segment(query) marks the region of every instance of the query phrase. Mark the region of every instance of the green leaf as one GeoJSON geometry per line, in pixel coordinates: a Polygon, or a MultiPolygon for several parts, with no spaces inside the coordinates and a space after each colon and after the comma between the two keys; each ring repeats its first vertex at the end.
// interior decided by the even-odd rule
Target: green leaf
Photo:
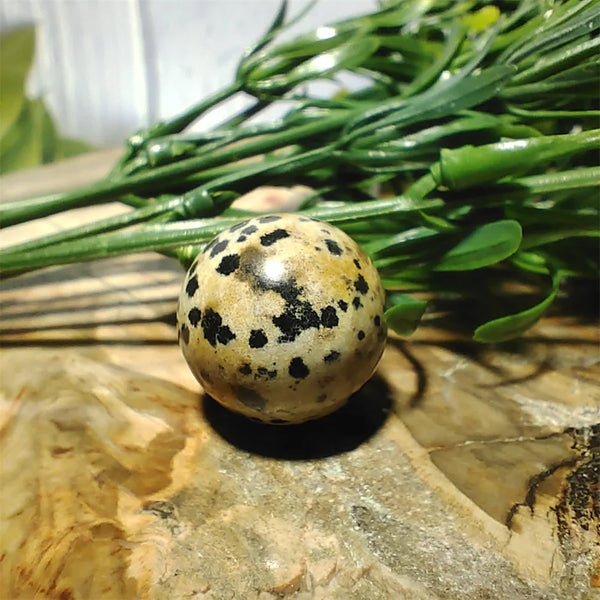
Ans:
{"type": "MultiPolygon", "coordinates": [[[[377,38],[371,36],[358,38],[341,45],[333,49],[316,55],[287,72],[280,73],[257,81],[249,82],[250,88],[260,92],[273,92],[288,89],[306,80],[325,77],[341,70],[356,68],[377,50],[378,46],[377,38]]],[[[248,79],[255,79],[252,73],[248,79]]]]}
{"type": "Polygon", "coordinates": [[[0,141],[0,173],[4,173],[22,168],[34,166],[43,162],[44,156],[44,151],[51,152],[53,129],[49,128],[49,117],[41,101],[26,100],[18,119],[0,141]]]}
{"type": "Polygon", "coordinates": [[[469,29],[470,33],[479,33],[484,31],[498,22],[501,13],[497,6],[492,5],[490,6],[485,6],[478,10],[472,13],[468,13],[463,17],[462,21],[469,29]]]}
{"type": "Polygon", "coordinates": [[[586,151],[600,148],[600,130],[588,130],[580,133],[511,140],[480,146],[466,146],[455,149],[442,149],[439,165],[433,165],[431,172],[438,183],[454,190],[458,190],[498,180],[504,177],[519,175],[557,159],[586,151]]]}
{"type": "Polygon", "coordinates": [[[512,80],[510,85],[515,85],[541,79],[556,72],[564,70],[574,64],[578,64],[585,58],[592,57],[596,55],[600,46],[600,38],[596,37],[579,43],[573,44],[549,55],[544,56],[531,67],[517,74],[512,80]]]}
{"type": "Polygon", "coordinates": [[[544,231],[528,233],[523,240],[522,248],[527,249],[534,248],[571,238],[583,238],[587,237],[592,238],[600,238],[600,231],[598,227],[598,218],[591,216],[589,225],[586,228],[582,227],[575,228],[561,227],[547,227],[544,231]]]}
{"type": "Polygon", "coordinates": [[[550,18],[522,45],[507,58],[512,62],[517,62],[536,53],[547,54],[554,49],[565,45],[576,39],[584,39],[595,32],[600,26],[600,6],[593,0],[574,3],[574,8],[568,19],[565,14],[560,18],[555,20],[550,18]],[[583,10],[579,9],[587,4],[591,5],[583,10]],[[579,10],[579,14],[574,14],[579,10]]]}
{"type": "Polygon", "coordinates": [[[479,227],[443,256],[434,269],[438,271],[463,271],[477,269],[494,264],[512,255],[519,247],[522,237],[522,230],[520,224],[513,220],[504,220],[485,224],[479,227]]]}
{"type": "Polygon", "coordinates": [[[480,73],[464,77],[459,75],[438,83],[424,92],[407,99],[394,98],[372,109],[364,111],[355,119],[349,119],[343,134],[343,143],[355,141],[354,146],[361,147],[367,143],[360,139],[378,129],[389,127],[389,140],[397,137],[397,127],[445,117],[485,102],[498,93],[505,83],[516,70],[510,65],[497,65],[484,70],[480,73]]]}
{"type": "Polygon", "coordinates": [[[37,99],[32,101],[36,105],[39,116],[42,156],[42,163],[48,163],[57,159],[57,155],[59,140],[59,135],[53,120],[50,114],[42,100],[37,99]]]}
{"type": "Polygon", "coordinates": [[[354,28],[347,29],[342,26],[332,27],[326,26],[318,29],[309,34],[295,38],[292,42],[276,46],[273,50],[271,54],[289,58],[304,58],[311,57],[329,50],[347,42],[350,38],[354,37],[361,32],[365,35],[369,33],[368,28],[364,27],[358,29],[354,28]]]}
{"type": "Polygon", "coordinates": [[[363,250],[373,258],[392,255],[396,256],[401,249],[418,241],[426,240],[436,236],[438,232],[434,229],[425,227],[414,227],[393,235],[384,237],[363,245],[363,250]]]}
{"type": "Polygon", "coordinates": [[[427,307],[427,301],[421,301],[404,294],[393,294],[390,298],[394,305],[385,311],[384,317],[388,326],[396,333],[402,336],[406,336],[410,335],[416,330],[427,307]]]}
{"type": "Polygon", "coordinates": [[[265,33],[259,41],[245,52],[242,62],[254,55],[264,48],[273,38],[278,31],[282,28],[285,22],[287,11],[287,0],[282,0],[278,11],[275,16],[273,21],[265,33]]]}
{"type": "Polygon", "coordinates": [[[444,70],[454,57],[458,50],[466,35],[465,28],[460,25],[457,21],[449,32],[446,44],[443,51],[432,64],[421,72],[404,90],[403,95],[405,97],[411,96],[425,89],[439,77],[440,73],[444,70]]]}
{"type": "Polygon", "coordinates": [[[562,275],[559,271],[553,278],[551,292],[542,302],[524,311],[490,321],[478,327],[474,332],[473,339],[479,342],[490,343],[506,341],[518,337],[533,326],[543,315],[553,302],[558,293],[562,275]]]}
{"type": "Polygon", "coordinates": [[[56,159],[68,158],[74,156],[92,151],[95,147],[81,140],[70,138],[62,138],[57,141],[57,146],[56,159]]]}
{"type": "Polygon", "coordinates": [[[35,31],[32,25],[15,29],[0,36],[0,138],[2,138],[17,118],[21,111],[25,100],[24,90],[26,78],[33,60],[35,39],[35,31]]]}

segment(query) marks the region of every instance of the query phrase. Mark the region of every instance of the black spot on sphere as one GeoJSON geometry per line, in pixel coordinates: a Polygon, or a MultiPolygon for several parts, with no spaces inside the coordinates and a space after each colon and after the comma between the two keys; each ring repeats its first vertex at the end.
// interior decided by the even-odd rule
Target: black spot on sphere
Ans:
{"type": "Polygon", "coordinates": [[[189,339],[190,333],[188,328],[186,324],[181,325],[181,337],[186,345],[189,344],[189,339]]]}
{"type": "Polygon", "coordinates": [[[236,335],[232,332],[228,326],[221,326],[217,334],[217,341],[224,345],[228,344],[232,340],[236,338],[236,335]]]}
{"type": "Polygon", "coordinates": [[[214,347],[219,343],[225,345],[236,337],[229,327],[222,324],[222,318],[220,314],[209,308],[205,312],[202,318],[201,323],[205,339],[214,347]]]}
{"type": "Polygon", "coordinates": [[[288,371],[291,376],[298,379],[303,379],[309,374],[309,370],[300,357],[296,357],[291,360],[288,371]]]}
{"type": "Polygon", "coordinates": [[[358,297],[354,297],[352,301],[352,304],[356,310],[363,306],[361,302],[360,297],[356,296],[358,297]]]}
{"type": "Polygon", "coordinates": [[[354,282],[354,286],[356,290],[360,293],[364,295],[368,292],[369,288],[369,287],[366,281],[362,275],[359,275],[358,279],[354,282]]]}
{"type": "Polygon", "coordinates": [[[203,250],[203,254],[207,253],[209,251],[218,243],[220,239],[219,236],[217,236],[211,240],[204,248],[203,250]]]}
{"type": "Polygon", "coordinates": [[[254,290],[263,292],[266,291],[273,291],[281,295],[284,300],[288,303],[295,303],[302,290],[297,284],[293,277],[289,277],[284,279],[274,278],[270,276],[269,270],[265,268],[266,257],[257,247],[248,247],[241,252],[240,261],[240,270],[236,275],[251,285],[254,290]]]}
{"type": "Polygon", "coordinates": [[[253,372],[249,363],[245,363],[245,364],[240,367],[239,366],[238,372],[244,375],[249,375],[253,372]]]}
{"type": "Polygon", "coordinates": [[[338,303],[339,308],[344,312],[346,312],[348,307],[348,303],[343,300],[339,300],[338,303]]]}
{"type": "Polygon", "coordinates": [[[265,285],[265,289],[270,289],[281,295],[281,296],[286,302],[295,306],[298,304],[298,297],[302,291],[302,288],[298,286],[294,278],[290,278],[282,281],[271,280],[268,284],[265,285]]]}
{"type": "Polygon", "coordinates": [[[249,346],[252,348],[262,348],[268,343],[268,339],[263,330],[259,329],[260,330],[252,330],[249,337],[249,346]]]}
{"type": "Polygon", "coordinates": [[[314,249],[319,252],[323,251],[322,250],[319,246],[315,246],[314,249]]]}
{"type": "Polygon", "coordinates": [[[272,232],[265,234],[260,237],[260,241],[261,245],[267,247],[272,245],[279,240],[289,237],[289,232],[284,229],[277,229],[272,232]]]}
{"type": "Polygon", "coordinates": [[[258,230],[258,227],[254,226],[255,225],[250,225],[242,230],[241,233],[245,235],[250,235],[258,230]]]}
{"type": "Polygon", "coordinates": [[[359,340],[363,340],[365,337],[365,332],[362,330],[360,330],[357,335],[357,337],[359,340]]]}
{"type": "Polygon", "coordinates": [[[189,280],[187,283],[186,288],[186,292],[189,297],[193,297],[199,286],[198,281],[197,275],[193,275],[189,280]]]}
{"type": "Polygon", "coordinates": [[[333,350],[323,358],[324,362],[329,364],[330,363],[335,362],[340,359],[341,354],[338,352],[334,350],[333,350]]]}
{"type": "Polygon", "coordinates": [[[216,256],[218,254],[224,251],[228,245],[229,241],[227,240],[221,240],[212,247],[210,251],[210,257],[212,258],[216,256]]]}
{"type": "Polygon", "coordinates": [[[279,418],[269,419],[269,423],[275,425],[285,424],[289,424],[291,422],[287,420],[279,418]]]}
{"type": "Polygon", "coordinates": [[[330,328],[336,327],[338,325],[339,321],[335,308],[331,306],[327,306],[327,307],[321,310],[321,324],[323,327],[330,328]]]}
{"type": "Polygon", "coordinates": [[[361,265],[358,259],[354,259],[353,261],[357,269],[361,270],[361,265]]]}
{"type": "Polygon", "coordinates": [[[243,242],[247,239],[246,236],[242,235],[237,238],[237,242],[239,243],[243,242]]]}
{"type": "Polygon", "coordinates": [[[320,403],[324,402],[327,398],[327,394],[325,393],[321,393],[317,398],[317,402],[320,403]]]}
{"type": "Polygon", "coordinates": [[[259,367],[257,370],[257,378],[269,379],[273,379],[275,378],[277,374],[277,370],[270,370],[265,367],[259,367]]]}
{"type": "Polygon", "coordinates": [[[258,222],[263,223],[269,223],[274,222],[281,219],[281,217],[276,215],[267,215],[262,217],[258,218],[258,222]]]}
{"type": "Polygon", "coordinates": [[[374,322],[375,326],[379,327],[381,324],[381,319],[379,315],[378,315],[374,317],[374,322]]]}
{"type": "Polygon", "coordinates": [[[329,238],[325,240],[326,245],[330,253],[333,255],[339,256],[343,254],[343,251],[341,247],[333,240],[329,238]]]}
{"type": "Polygon", "coordinates": [[[232,274],[239,266],[240,260],[240,256],[237,254],[230,254],[222,258],[220,263],[216,270],[219,273],[226,276],[232,274]]]}
{"type": "Polygon", "coordinates": [[[242,221],[237,224],[233,226],[229,229],[230,232],[234,232],[240,229],[245,226],[249,223],[250,219],[245,219],[247,220],[242,221]]]}
{"type": "Polygon", "coordinates": [[[301,332],[313,328],[318,328],[320,324],[320,320],[318,315],[314,310],[309,302],[296,301],[287,303],[282,314],[273,318],[272,321],[277,328],[282,332],[278,338],[278,342],[282,343],[294,341],[301,332]]]}
{"type": "Polygon", "coordinates": [[[200,320],[201,316],[201,312],[198,308],[194,307],[189,311],[188,316],[191,325],[195,327],[197,326],[200,320]]]}

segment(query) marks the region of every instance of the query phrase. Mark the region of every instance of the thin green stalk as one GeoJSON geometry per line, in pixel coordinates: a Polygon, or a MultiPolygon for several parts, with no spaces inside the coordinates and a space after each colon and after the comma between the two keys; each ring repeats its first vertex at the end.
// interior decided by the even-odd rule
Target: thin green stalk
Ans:
{"type": "Polygon", "coordinates": [[[118,175],[129,160],[130,161],[134,154],[150,140],[156,138],[180,132],[202,115],[209,110],[239,92],[241,88],[240,82],[236,82],[217,93],[190,108],[181,114],[170,120],[158,123],[148,128],[141,130],[129,138],[126,152],[117,163],[111,172],[111,177],[118,175]]]}
{"type": "Polygon", "coordinates": [[[346,122],[348,115],[337,115],[276,133],[268,138],[262,138],[217,151],[208,155],[184,160],[118,181],[104,180],[92,185],[70,192],[5,203],[0,208],[0,226],[5,227],[71,209],[116,199],[124,193],[140,192],[151,189],[153,193],[164,190],[170,185],[177,184],[182,178],[200,170],[268,152],[319,134],[321,135],[340,127],[346,122]]]}
{"type": "Polygon", "coordinates": [[[532,110],[519,107],[507,102],[506,106],[507,110],[512,114],[519,117],[523,117],[529,119],[573,119],[578,120],[588,118],[600,119],[600,110],[554,110],[550,109],[536,110],[532,110]]]}
{"type": "Polygon", "coordinates": [[[80,226],[14,245],[4,249],[3,253],[20,253],[34,250],[61,243],[84,238],[89,241],[93,236],[146,222],[159,217],[165,220],[174,219],[177,214],[193,213],[197,217],[206,217],[216,208],[211,196],[202,188],[188,193],[161,201],[155,201],[137,209],[80,226]]]}
{"type": "MultiPolygon", "coordinates": [[[[329,155],[334,160],[334,156],[329,147],[324,147],[320,149],[289,157],[280,158],[269,161],[261,161],[242,167],[235,165],[229,165],[219,168],[223,171],[218,178],[214,170],[209,182],[180,196],[155,201],[133,211],[53,234],[9,247],[4,250],[4,254],[32,251],[69,241],[85,238],[87,243],[93,243],[93,236],[103,233],[120,229],[159,218],[164,222],[175,220],[206,217],[218,207],[218,203],[214,201],[213,192],[241,181],[247,185],[251,178],[268,172],[281,173],[291,169],[304,169],[315,163],[323,163],[329,155]]],[[[222,203],[220,210],[224,209],[229,203],[222,203]]]]}
{"type": "MultiPolygon", "coordinates": [[[[4,256],[0,265],[0,277],[9,277],[44,267],[105,258],[130,253],[148,251],[159,251],[207,241],[225,229],[239,222],[239,218],[216,217],[209,219],[198,219],[152,225],[143,225],[131,230],[106,233],[95,236],[92,244],[88,239],[71,241],[46,247],[33,251],[8,254],[4,256]]],[[[320,207],[304,212],[309,216],[341,224],[355,220],[402,212],[413,212],[440,207],[444,202],[435,199],[418,201],[408,198],[399,197],[387,200],[378,200],[341,207],[320,207]]]]}

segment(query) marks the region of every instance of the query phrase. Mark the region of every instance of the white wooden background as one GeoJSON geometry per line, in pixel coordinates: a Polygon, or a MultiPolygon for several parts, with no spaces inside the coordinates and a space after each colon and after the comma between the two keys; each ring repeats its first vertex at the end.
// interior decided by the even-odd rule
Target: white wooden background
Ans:
{"type": "MultiPolygon", "coordinates": [[[[0,31],[25,23],[36,23],[37,41],[34,70],[28,84],[31,94],[44,97],[63,134],[84,139],[98,146],[120,145],[125,137],[142,126],[172,116],[231,82],[237,62],[243,50],[258,38],[271,22],[279,6],[279,0],[0,0],[0,31]]],[[[289,35],[300,33],[339,19],[368,12],[376,6],[376,0],[321,0],[289,35]]],[[[295,15],[309,0],[289,0],[290,14],[295,15]]],[[[221,118],[215,113],[203,125],[210,126],[221,118]]]]}

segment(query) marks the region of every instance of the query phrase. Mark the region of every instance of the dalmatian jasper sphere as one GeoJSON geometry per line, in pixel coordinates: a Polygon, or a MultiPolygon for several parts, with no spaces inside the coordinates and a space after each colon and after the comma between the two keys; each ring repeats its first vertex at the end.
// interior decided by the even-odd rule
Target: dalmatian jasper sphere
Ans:
{"type": "Polygon", "coordinates": [[[207,393],[227,408],[268,423],[298,423],[328,414],[341,406],[373,373],[385,346],[384,293],[377,270],[361,248],[342,231],[328,224],[297,214],[274,214],[248,219],[223,232],[210,242],[189,269],[182,289],[177,312],[179,341],[184,355],[193,373],[207,393]]]}

